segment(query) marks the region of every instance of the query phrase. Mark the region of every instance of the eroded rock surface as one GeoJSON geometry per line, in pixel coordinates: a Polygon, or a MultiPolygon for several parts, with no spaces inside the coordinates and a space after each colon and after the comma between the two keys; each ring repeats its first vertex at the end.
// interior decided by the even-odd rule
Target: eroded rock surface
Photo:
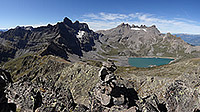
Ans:
{"type": "Polygon", "coordinates": [[[4,70],[0,69],[0,112],[8,112],[12,111],[15,112],[16,110],[16,105],[13,103],[9,103],[7,98],[6,97],[6,92],[5,92],[7,85],[8,87],[11,82],[12,84],[12,81],[10,73],[4,70]]]}
{"type": "MultiPolygon", "coordinates": [[[[21,68],[14,76],[18,76],[17,80],[13,83],[10,74],[4,70],[0,70],[0,111],[5,112],[10,112],[10,110],[21,112],[31,112],[35,111],[48,112],[55,112],[59,111],[66,112],[72,111],[77,112],[150,112],[198,112],[200,108],[199,100],[200,98],[200,77],[199,59],[192,60],[184,62],[189,66],[188,72],[180,72],[180,75],[173,75],[165,77],[159,75],[155,75],[156,71],[162,72],[161,67],[155,68],[146,69],[138,71],[135,69],[133,73],[129,72],[129,74],[125,73],[126,76],[121,76],[116,72],[117,68],[112,60],[103,63],[101,68],[92,66],[86,63],[80,62],[71,64],[52,56],[46,57],[30,57],[28,56],[22,63],[30,66],[25,66],[28,68],[21,68]],[[35,67],[32,71],[24,72],[23,71],[29,70],[34,67],[35,67]],[[42,71],[37,68],[39,64],[42,71]],[[151,74],[147,74],[147,72],[151,72],[151,74]],[[146,74],[144,76],[140,73],[146,74]],[[28,62],[27,58],[30,58],[28,62]]],[[[176,70],[175,66],[180,70],[181,67],[187,68],[186,65],[182,66],[182,63],[169,65],[167,69],[171,67],[176,70]]]]}
{"type": "Polygon", "coordinates": [[[75,108],[76,104],[75,104],[71,93],[69,89],[66,89],[60,86],[54,87],[49,87],[45,86],[45,81],[41,82],[34,83],[30,82],[20,82],[14,83],[11,87],[7,89],[8,93],[8,97],[11,101],[10,102],[17,104],[17,106],[18,110],[23,111],[34,112],[37,111],[35,110],[44,112],[59,111],[63,111],[63,112],[67,111],[72,110],[75,108]]]}

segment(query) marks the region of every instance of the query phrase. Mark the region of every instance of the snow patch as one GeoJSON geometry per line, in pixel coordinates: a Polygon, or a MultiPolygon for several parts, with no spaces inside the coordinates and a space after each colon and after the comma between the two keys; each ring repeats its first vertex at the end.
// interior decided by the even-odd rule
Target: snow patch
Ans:
{"type": "Polygon", "coordinates": [[[140,28],[131,28],[131,30],[140,30],[140,28]]]}
{"type": "Polygon", "coordinates": [[[148,31],[145,29],[141,29],[146,32],[148,31]]]}
{"type": "Polygon", "coordinates": [[[79,29],[78,35],[75,36],[78,38],[82,38],[82,37],[85,33],[85,31],[80,31],[79,29]]]}
{"type": "Polygon", "coordinates": [[[137,30],[138,31],[142,30],[146,32],[147,32],[147,30],[143,28],[131,28],[131,30],[137,30]]]}

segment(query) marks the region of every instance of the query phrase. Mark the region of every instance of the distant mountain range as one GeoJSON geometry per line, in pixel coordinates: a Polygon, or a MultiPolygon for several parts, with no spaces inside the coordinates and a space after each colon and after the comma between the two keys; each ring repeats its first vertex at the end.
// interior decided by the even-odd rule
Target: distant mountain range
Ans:
{"type": "Polygon", "coordinates": [[[60,22],[53,26],[51,25],[36,28],[28,27],[16,27],[15,29],[11,29],[1,34],[0,37],[1,52],[0,61],[2,60],[6,61],[7,58],[12,58],[22,56],[25,54],[30,53],[34,53],[42,55],[53,55],[61,57],[67,60],[69,57],[69,55],[83,56],[83,52],[87,52],[92,50],[92,46],[94,46],[94,40],[98,38],[98,34],[89,29],[88,25],[84,23],[80,23],[77,21],[73,23],[72,22],[72,21],[67,18],[66,18],[61,22],[60,22]]]}
{"type": "MultiPolygon", "coordinates": [[[[131,56],[148,56],[175,57],[179,58],[186,57],[195,57],[199,56],[200,47],[193,46],[185,42],[181,39],[169,33],[167,34],[163,34],[157,29],[155,25],[148,27],[144,25],[138,26],[126,24],[122,23],[115,28],[108,30],[103,30],[95,32],[89,29],[88,25],[85,23],[80,23],[77,21],[73,23],[70,19],[66,18],[62,21],[64,22],[59,22],[55,25],[49,25],[36,28],[30,27],[18,27],[9,30],[0,34],[0,55],[0,61],[6,61],[10,58],[14,58],[22,56],[26,54],[34,53],[42,55],[55,55],[70,61],[84,59],[88,60],[89,59],[95,60],[96,59],[104,59],[111,56],[119,57],[122,56],[130,57],[131,56]]],[[[178,36],[184,37],[180,35],[178,36]]]]}
{"type": "Polygon", "coordinates": [[[174,34],[178,37],[182,37],[181,38],[188,43],[196,46],[200,46],[200,35],[186,34],[174,34]]]}
{"type": "Polygon", "coordinates": [[[7,29],[0,29],[0,31],[4,32],[9,30],[7,29]]]}

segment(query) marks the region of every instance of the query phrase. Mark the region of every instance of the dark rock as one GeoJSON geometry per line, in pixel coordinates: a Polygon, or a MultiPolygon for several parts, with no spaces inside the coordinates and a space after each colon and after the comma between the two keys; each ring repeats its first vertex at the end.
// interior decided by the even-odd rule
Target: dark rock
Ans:
{"type": "Polygon", "coordinates": [[[12,81],[10,73],[5,71],[5,70],[0,69],[0,112],[8,112],[12,111],[15,112],[16,110],[16,105],[13,103],[8,103],[8,99],[6,97],[6,93],[4,92],[6,89],[6,85],[7,87],[9,83],[12,83],[12,81]]]}
{"type": "Polygon", "coordinates": [[[35,95],[35,91],[34,93],[34,97],[33,95],[34,100],[33,111],[34,111],[39,107],[42,105],[42,97],[40,92],[38,91],[35,95]]]}
{"type": "Polygon", "coordinates": [[[32,110],[33,112],[36,111],[67,111],[74,110],[76,104],[74,103],[72,95],[69,89],[64,89],[64,88],[59,86],[57,87],[51,87],[45,88],[47,87],[41,87],[39,81],[37,84],[29,82],[17,82],[8,90],[7,90],[9,94],[8,93],[8,98],[10,99],[14,99],[14,102],[16,103],[18,108],[22,111],[30,111],[32,110]],[[15,100],[14,98],[16,93],[20,96],[16,99],[15,100]]]}
{"type": "Polygon", "coordinates": [[[83,56],[83,51],[88,52],[93,50],[93,46],[95,45],[94,41],[98,39],[99,35],[91,30],[89,28],[87,24],[85,23],[79,23],[77,20],[74,24],[68,17],[64,18],[63,22],[58,23],[55,25],[42,26],[37,28],[27,27],[16,27],[15,29],[11,29],[6,32],[3,32],[0,36],[0,43],[2,39],[6,40],[4,44],[0,44],[0,61],[6,61],[9,59],[7,58],[12,58],[19,57],[25,54],[31,53],[35,53],[45,55],[54,55],[59,56],[65,59],[69,58],[68,54],[74,54],[78,56],[83,56]],[[78,33],[80,32],[84,32],[84,35],[78,33]]]}
{"type": "Polygon", "coordinates": [[[70,27],[72,27],[72,23],[73,24],[71,20],[69,18],[65,17],[63,23],[69,26],[70,27]]]}
{"type": "Polygon", "coordinates": [[[156,28],[156,26],[154,25],[150,26],[156,28]]]}
{"type": "Polygon", "coordinates": [[[12,103],[0,103],[0,112],[16,112],[16,104],[12,103]]]}
{"type": "Polygon", "coordinates": [[[109,60],[108,59],[107,63],[103,63],[103,65],[100,71],[99,72],[99,76],[101,80],[102,81],[103,81],[107,82],[112,80],[116,78],[115,77],[113,73],[114,73],[114,72],[117,68],[114,63],[113,61],[109,60]]]}
{"type": "Polygon", "coordinates": [[[80,104],[78,104],[75,108],[73,112],[84,112],[89,111],[89,108],[84,105],[80,104]]]}

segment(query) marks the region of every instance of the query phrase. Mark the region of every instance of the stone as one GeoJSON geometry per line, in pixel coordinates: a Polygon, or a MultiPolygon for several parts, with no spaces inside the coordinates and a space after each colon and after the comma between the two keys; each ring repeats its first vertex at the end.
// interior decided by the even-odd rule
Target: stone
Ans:
{"type": "Polygon", "coordinates": [[[114,74],[108,74],[107,76],[106,74],[104,81],[107,82],[111,81],[111,80],[115,79],[115,78],[114,74]]]}
{"type": "Polygon", "coordinates": [[[110,95],[102,94],[101,95],[101,104],[106,106],[110,104],[111,100],[111,96],[110,95]]]}
{"type": "Polygon", "coordinates": [[[34,101],[33,110],[34,111],[39,107],[41,106],[43,102],[42,101],[42,97],[40,92],[38,91],[34,97],[34,101]]]}
{"type": "Polygon", "coordinates": [[[80,104],[78,104],[75,108],[73,112],[84,112],[89,111],[89,108],[84,105],[80,104]]]}
{"type": "Polygon", "coordinates": [[[102,82],[103,80],[104,82],[106,75],[108,75],[107,68],[106,67],[102,67],[99,72],[99,76],[102,82]]]}
{"type": "Polygon", "coordinates": [[[137,106],[134,106],[126,110],[120,112],[137,112],[136,107],[137,106]]]}
{"type": "Polygon", "coordinates": [[[116,65],[115,65],[113,60],[108,59],[106,63],[105,61],[103,64],[103,66],[107,68],[109,72],[113,73],[117,68],[116,65]]]}
{"type": "Polygon", "coordinates": [[[113,99],[113,103],[116,105],[123,105],[125,101],[124,95],[119,96],[121,97],[112,97],[113,99]]]}
{"type": "Polygon", "coordinates": [[[99,72],[99,76],[101,80],[101,81],[106,82],[113,81],[111,80],[115,79],[114,72],[117,68],[114,63],[113,61],[108,59],[107,62],[103,62],[103,66],[101,68],[99,72]]]}

